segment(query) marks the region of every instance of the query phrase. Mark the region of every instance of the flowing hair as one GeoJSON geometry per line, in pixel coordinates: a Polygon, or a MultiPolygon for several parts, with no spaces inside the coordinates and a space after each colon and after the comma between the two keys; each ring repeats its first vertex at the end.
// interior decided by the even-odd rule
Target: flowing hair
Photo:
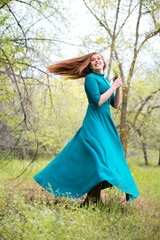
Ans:
{"type": "Polygon", "coordinates": [[[93,72],[92,71],[90,68],[90,63],[92,55],[97,54],[98,54],[101,56],[104,63],[104,68],[105,70],[106,64],[102,55],[97,52],[93,52],[76,58],[74,58],[62,61],[57,62],[52,65],[46,67],[50,73],[54,73],[56,75],[60,75],[64,76],[68,79],[76,79],[85,77],[89,74],[93,72]]]}

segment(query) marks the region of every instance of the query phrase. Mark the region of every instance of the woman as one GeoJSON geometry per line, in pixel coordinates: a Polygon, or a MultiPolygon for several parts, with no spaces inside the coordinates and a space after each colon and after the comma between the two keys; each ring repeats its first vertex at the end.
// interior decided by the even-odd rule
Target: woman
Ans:
{"type": "Polygon", "coordinates": [[[138,197],[139,193],[124,156],[124,151],[117,131],[110,114],[110,105],[115,108],[118,108],[120,104],[120,90],[122,83],[121,78],[117,78],[110,87],[108,79],[104,78],[104,71],[106,64],[102,56],[97,51],[84,56],[59,62],[47,67],[50,72],[59,75],[64,75],[71,79],[76,79],[85,77],[85,89],[89,104],[87,110],[86,114],[81,127],[71,140],[53,161],[50,162],[41,172],[34,176],[35,181],[47,190],[57,196],[74,198],[78,198],[88,193],[87,197],[84,203],[88,203],[89,198],[94,202],[96,202],[100,199],[100,191],[105,188],[114,186],[120,189],[126,193],[126,200],[130,201],[138,197]]]}

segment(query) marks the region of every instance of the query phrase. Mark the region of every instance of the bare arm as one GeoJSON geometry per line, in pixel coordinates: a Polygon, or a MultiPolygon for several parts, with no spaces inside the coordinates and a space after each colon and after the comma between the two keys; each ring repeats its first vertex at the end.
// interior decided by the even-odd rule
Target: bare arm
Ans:
{"type": "Polygon", "coordinates": [[[120,87],[116,89],[116,92],[114,100],[114,108],[118,109],[120,105],[121,95],[121,87],[120,87]]]}
{"type": "Polygon", "coordinates": [[[98,106],[100,106],[110,98],[110,97],[114,92],[116,89],[116,93],[114,101],[114,107],[117,108],[119,107],[120,103],[120,86],[123,84],[121,78],[117,78],[113,83],[111,87],[104,93],[100,96],[100,100],[99,101],[98,106]]]}

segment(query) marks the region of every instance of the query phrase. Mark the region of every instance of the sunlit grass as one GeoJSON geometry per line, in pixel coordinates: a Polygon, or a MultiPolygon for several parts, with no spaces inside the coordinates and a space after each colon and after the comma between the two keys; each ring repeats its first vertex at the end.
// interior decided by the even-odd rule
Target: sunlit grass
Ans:
{"type": "Polygon", "coordinates": [[[62,200],[55,204],[55,199],[53,195],[46,192],[33,180],[33,176],[46,166],[52,159],[40,159],[34,162],[33,164],[18,181],[9,180],[14,178],[24,170],[30,161],[13,160],[0,171],[1,183],[0,210],[0,239],[40,239],[44,240],[51,239],[59,240],[68,239],[92,239],[102,240],[115,239],[126,239],[130,240],[151,239],[160,239],[160,226],[159,224],[160,210],[159,204],[160,200],[159,167],[153,166],[146,167],[141,164],[137,164],[136,160],[133,164],[133,159],[129,158],[128,161],[131,171],[141,195],[134,201],[126,203],[124,200],[124,194],[115,188],[105,190],[106,200],[105,204],[100,203],[96,206],[91,204],[88,208],[81,208],[79,201],[66,201],[62,200]],[[12,187],[18,183],[20,184],[16,187],[12,187]]]}

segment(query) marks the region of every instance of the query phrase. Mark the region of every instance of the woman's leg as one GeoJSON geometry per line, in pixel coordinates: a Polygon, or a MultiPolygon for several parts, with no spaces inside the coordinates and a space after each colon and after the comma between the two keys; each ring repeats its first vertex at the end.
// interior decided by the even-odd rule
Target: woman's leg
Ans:
{"type": "Polygon", "coordinates": [[[89,203],[89,199],[90,200],[94,203],[97,203],[100,199],[100,195],[102,187],[103,182],[100,182],[99,184],[94,187],[94,188],[89,191],[86,198],[84,202],[84,205],[89,203]]]}

